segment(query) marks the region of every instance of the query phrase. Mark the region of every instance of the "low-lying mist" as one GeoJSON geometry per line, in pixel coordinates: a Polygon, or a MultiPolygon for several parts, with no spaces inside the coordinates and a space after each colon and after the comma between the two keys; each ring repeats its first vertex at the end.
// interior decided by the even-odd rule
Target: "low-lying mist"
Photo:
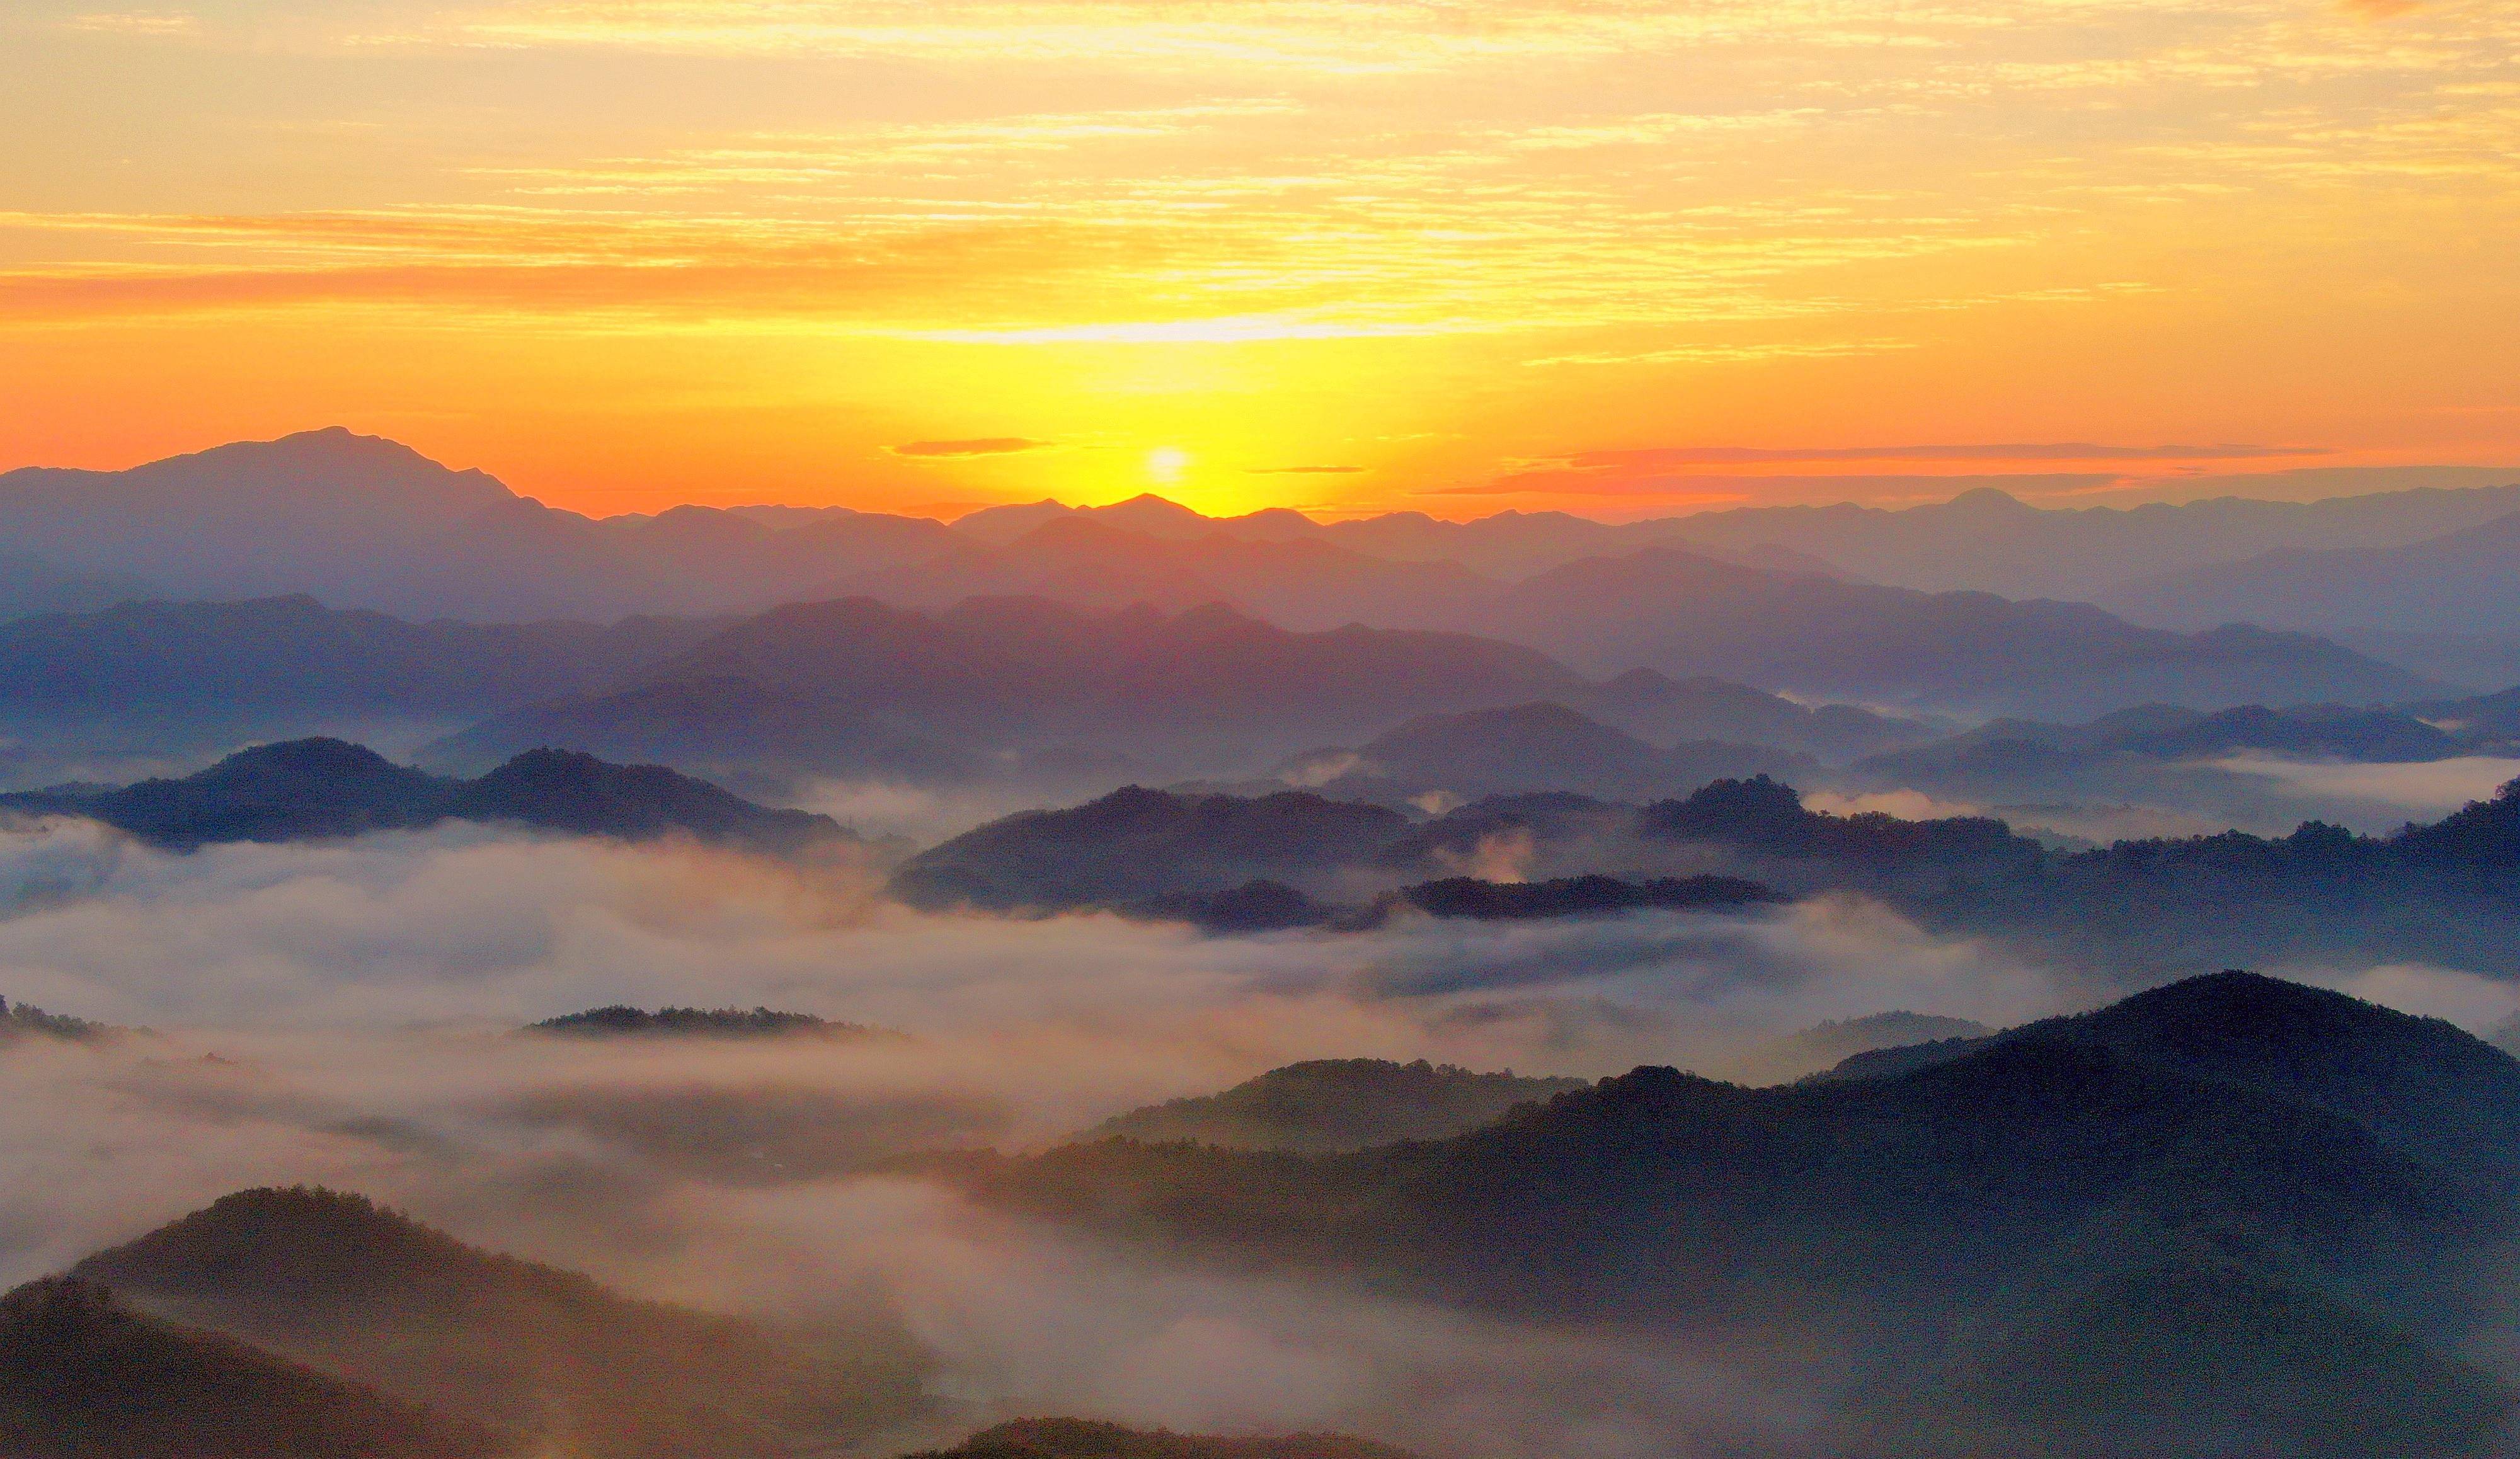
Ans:
{"type": "MultiPolygon", "coordinates": [[[[1100,914],[1028,921],[914,912],[882,899],[874,867],[793,864],[688,846],[523,837],[477,827],[166,855],[76,821],[0,830],[0,995],[148,1032],[85,1044],[26,1036],[0,1045],[0,1285],[32,1278],[244,1186],[312,1182],[369,1193],[477,1243],[575,1266],[640,1295],[801,1317],[879,1297],[937,1352],[952,1427],[1021,1412],[1075,1412],[1190,1429],[1350,1429],[1451,1456],[1597,1459],[1687,1452],[1735,1431],[1790,1435],[1810,1412],[1784,1354],[1634,1348],[1612,1337],[1513,1326],[1303,1283],[1164,1266],[979,1210],[892,1163],[931,1148],[1039,1148],[1138,1104],[1212,1090],[1305,1057],[1374,1056],[1595,1077],[1649,1061],[1742,1077],[1761,1044],[1811,1023],[1901,1008],[2004,1024],[2092,1004],[2110,994],[1980,942],[1932,937],[1873,903],[1831,897],[1764,911],[1497,924],[1400,916],[1377,933],[1221,939],[1100,914]],[[581,1039],[518,1033],[523,1023],[605,1003],[772,1006],[900,1032],[896,1038],[581,1039]]],[[[2498,985],[2444,969],[2325,970],[2350,991],[2486,1026],[2512,1011],[2498,985]]]]}

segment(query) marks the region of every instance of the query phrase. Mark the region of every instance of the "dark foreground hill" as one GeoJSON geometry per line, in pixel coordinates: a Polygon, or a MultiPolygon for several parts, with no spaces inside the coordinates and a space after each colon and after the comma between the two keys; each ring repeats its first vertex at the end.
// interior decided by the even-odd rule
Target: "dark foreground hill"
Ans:
{"type": "Polygon", "coordinates": [[[913,1342],[887,1321],[871,1317],[854,1330],[793,1331],[619,1297],[580,1274],[478,1251],[355,1196],[297,1189],[240,1192],[129,1244],[89,1257],[72,1275],[111,1287],[132,1305],[162,1319],[208,1328],[392,1395],[592,1459],[770,1459],[859,1436],[917,1411],[922,1360],[913,1342]]]}
{"type": "Polygon", "coordinates": [[[2461,1335],[2495,1319],[2494,1251],[2512,1233],[2503,1184],[2437,1158],[2478,1112],[2520,1126],[2520,1076],[2458,1073],[2499,1054],[2452,1028],[2272,980],[2204,980],[2173,987],[2119,1014],[2164,1032],[2150,1047],[2023,1036],[1896,1078],[1750,1089],[1645,1068],[1444,1141],[1320,1157],[1106,1139],[973,1170],[987,1198],[1164,1250],[1301,1268],[1494,1310],[1678,1335],[1745,1334],[1841,1372],[1847,1421],[1898,1427],[1893,1393],[1936,1393],[1908,1453],[2002,1453],[1967,1437],[1992,1433],[2020,1452],[2102,1453],[2138,1432],[2158,1455],[2475,1453],[2512,1408],[2509,1392],[2451,1354],[2461,1335]],[[2306,1009],[2345,1081],[2272,1079],[2261,1049],[2299,1045],[2306,1009]],[[2464,1092],[2447,1107],[2426,1086],[2447,1076],[2464,1092]],[[2066,1384],[2007,1377],[2045,1369],[2085,1375],[2066,1384]]]}
{"type": "Polygon", "coordinates": [[[1413,1459],[1403,1451],[1356,1438],[1331,1435],[1301,1435],[1279,1437],[1235,1437],[1136,1430],[1115,1424],[1073,1419],[1027,1419],[1000,1425],[976,1434],[951,1449],[922,1451],[906,1459],[1413,1459]]]}
{"type": "Polygon", "coordinates": [[[515,1439],[483,1427],[455,1420],[212,1334],[168,1323],[135,1311],[101,1285],[73,1277],[30,1282],[0,1297],[0,1451],[15,1459],[484,1459],[520,1450],[515,1439]]]}
{"type": "Polygon", "coordinates": [[[1519,1105],[1587,1086],[1589,1081],[1476,1072],[1456,1066],[1369,1059],[1336,1059],[1302,1062],[1274,1070],[1217,1094],[1180,1099],[1128,1112],[1103,1123],[1094,1133],[1152,1143],[1181,1140],[1243,1149],[1275,1149],[1318,1153],[1360,1149],[1395,1141],[1444,1138],[1490,1122],[1519,1105]]]}
{"type": "Polygon", "coordinates": [[[282,841],[427,827],[448,819],[511,823],[578,834],[646,839],[674,834],[784,854],[851,837],[829,818],[798,811],[765,808],[660,766],[616,766],[580,753],[540,749],[523,753],[475,780],[458,780],[399,766],[357,744],[319,738],[250,748],[192,775],[114,788],[72,787],[0,795],[0,811],[89,817],[159,845],[182,849],[228,841],[282,841]]]}
{"type": "Polygon", "coordinates": [[[2349,1118],[2446,1172],[2491,1185],[2520,1189],[2520,1130],[2510,1121],[2520,1106],[2520,1061],[2440,1020],[2384,1013],[2342,995],[2246,972],[2224,971],[2138,994],[2100,1010],[2041,1021],[1973,1039],[1942,1037],[1927,1044],[1853,1056],[1830,1073],[1837,1080],[1904,1072],[2010,1043],[2056,1043],[2095,1047],[2195,1077],[2221,1080],[2349,1118]]]}

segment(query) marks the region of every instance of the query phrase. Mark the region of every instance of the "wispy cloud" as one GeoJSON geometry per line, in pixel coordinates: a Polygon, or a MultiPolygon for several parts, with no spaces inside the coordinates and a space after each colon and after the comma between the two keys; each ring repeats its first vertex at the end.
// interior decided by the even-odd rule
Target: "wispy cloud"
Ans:
{"type": "Polygon", "coordinates": [[[2171,462],[2247,460],[2331,455],[2328,448],[2239,444],[2208,445],[2119,445],[2068,442],[2064,443],[1982,443],[1824,447],[1686,446],[1578,452],[1559,460],[1576,468],[1612,468],[1769,463],[1873,462],[2171,462]]]}
{"type": "Polygon", "coordinates": [[[915,441],[888,448],[893,455],[908,458],[966,458],[1012,454],[1049,449],[1055,442],[1022,437],[984,437],[964,439],[915,441]]]}

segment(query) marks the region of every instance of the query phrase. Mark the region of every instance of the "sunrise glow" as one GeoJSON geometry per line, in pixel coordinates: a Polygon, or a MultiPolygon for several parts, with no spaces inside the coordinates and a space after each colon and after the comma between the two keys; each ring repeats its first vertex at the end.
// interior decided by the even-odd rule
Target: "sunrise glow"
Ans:
{"type": "Polygon", "coordinates": [[[828,503],[936,512],[1039,496],[1113,501],[1160,482],[1199,508],[1639,511],[1707,504],[1950,495],[1929,478],[2015,476],[2022,495],[2177,494],[2185,476],[2520,461],[2520,387],[2503,362],[2517,311],[2507,242],[2520,234],[2520,15],[2502,4],[1954,0],[1895,9],[1814,0],[1189,6],[1152,0],[917,5],[891,0],[382,0],[356,6],[184,0],[122,11],[84,0],[21,0],[0,17],[7,151],[0,253],[0,463],[115,466],[218,441],[339,422],[486,469],[550,502],[602,513],[689,501],[828,503]],[[1586,453],[1764,447],[1812,459],[1569,469],[1586,453]],[[1968,454],[2001,440],[2187,451],[2082,464],[1968,454]],[[996,437],[1048,443],[1022,452],[918,457],[905,442],[996,437]],[[1892,464],[1824,452],[1944,442],[1892,464]]]}

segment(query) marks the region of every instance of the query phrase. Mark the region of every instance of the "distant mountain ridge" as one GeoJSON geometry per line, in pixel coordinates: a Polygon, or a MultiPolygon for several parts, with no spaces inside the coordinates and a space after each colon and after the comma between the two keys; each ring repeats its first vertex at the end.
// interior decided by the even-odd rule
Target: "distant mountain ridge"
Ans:
{"type": "Polygon", "coordinates": [[[1338,736],[1376,731],[1415,713],[1514,702],[1579,690],[1585,682],[1563,666],[1528,647],[1450,633],[1347,628],[1300,635],[1214,604],[1170,613],[1147,606],[1096,612],[1031,598],[974,598],[930,614],[857,598],[787,606],[732,626],[610,690],[513,711],[440,742],[423,756],[445,765],[481,764],[544,742],[705,765],[733,761],[854,775],[925,767],[972,774],[984,755],[1018,771],[1038,757],[1097,753],[1163,765],[1239,765],[1338,736]]]}
{"type": "Polygon", "coordinates": [[[643,840],[672,833],[782,854],[856,838],[826,816],[760,806],[659,766],[615,766],[579,753],[542,749],[523,753],[475,780],[452,780],[394,764],[361,745],[320,738],[249,748],[191,776],[112,788],[76,787],[0,794],[0,811],[87,817],[179,851],[226,841],[280,841],[354,835],[373,830],[424,828],[448,819],[506,822],[581,834],[643,840]]]}
{"type": "Polygon", "coordinates": [[[14,472],[0,479],[0,550],[33,553],[71,571],[134,571],[180,597],[310,593],[334,603],[480,619],[733,613],[857,594],[937,607],[975,596],[1039,595],[1090,607],[1233,605],[1301,629],[1368,625],[1474,632],[1539,647],[1598,673],[1713,674],[1770,688],[2040,714],[2095,712],[2158,698],[2212,708],[2252,700],[2367,702],[2425,694],[2415,677],[2318,641],[2223,633],[2185,640],[2037,600],[1933,597],[1836,576],[1829,555],[1782,540],[1817,522],[1845,542],[1960,543],[1948,561],[1997,563],[1995,523],[2038,523],[2040,566],[2004,589],[2046,597],[2071,562],[2116,561],[2135,571],[2126,544],[2190,548],[2223,535],[2222,559],[2334,536],[2339,522],[2359,523],[2364,541],[2468,526],[2480,494],[2403,494],[2337,504],[2224,504],[2123,513],[2050,512],[1982,494],[1903,514],[1857,509],[1691,517],[1616,528],[1557,514],[1507,514],[1460,526],[1405,516],[1325,526],[1286,511],[1215,521],[1152,498],[1083,513],[1056,506],[974,515],[964,527],[865,512],[779,516],[697,508],[600,521],[533,504],[478,472],[452,472],[391,443],[334,430],[233,446],[115,473],[14,472]]]}
{"type": "Polygon", "coordinates": [[[2318,632],[2367,630],[2520,638],[2520,508],[2488,521],[2412,543],[2357,543],[2313,550],[2276,551],[2240,560],[2137,578],[2098,596],[2097,601],[2138,621],[2183,627],[2243,620],[2318,632]]]}
{"type": "Polygon", "coordinates": [[[1807,755],[1764,745],[1696,740],[1662,749],[1599,723],[1558,702],[1536,702],[1496,709],[1418,717],[1355,748],[1310,752],[1279,766],[1274,778],[1334,798],[1438,809],[1433,800],[1456,804],[1510,791],[1569,791],[1605,799],[1649,800],[1717,779],[1764,774],[1784,777],[1819,769],[1807,755]]]}

